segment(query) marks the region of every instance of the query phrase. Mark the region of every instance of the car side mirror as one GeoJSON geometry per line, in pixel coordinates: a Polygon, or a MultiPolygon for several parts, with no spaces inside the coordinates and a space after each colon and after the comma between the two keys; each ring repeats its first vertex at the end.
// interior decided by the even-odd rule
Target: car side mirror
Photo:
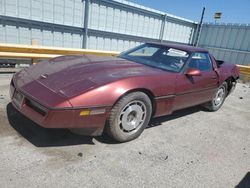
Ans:
{"type": "Polygon", "coordinates": [[[189,68],[186,73],[187,76],[192,76],[190,77],[195,76],[201,76],[201,71],[199,69],[193,68],[189,68]]]}

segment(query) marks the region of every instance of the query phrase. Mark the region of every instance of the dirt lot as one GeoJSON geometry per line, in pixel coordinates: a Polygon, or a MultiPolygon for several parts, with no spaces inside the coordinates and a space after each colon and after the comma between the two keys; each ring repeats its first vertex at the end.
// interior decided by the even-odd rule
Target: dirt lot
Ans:
{"type": "Polygon", "coordinates": [[[16,111],[9,103],[8,85],[12,74],[0,74],[0,177],[1,187],[103,187],[220,187],[232,187],[246,185],[250,186],[250,85],[238,84],[233,94],[228,97],[222,109],[215,113],[207,112],[199,107],[190,108],[176,112],[172,115],[155,119],[150,123],[150,127],[146,129],[139,139],[128,143],[116,144],[106,137],[90,137],[76,136],[66,130],[48,130],[40,127],[16,111]]]}

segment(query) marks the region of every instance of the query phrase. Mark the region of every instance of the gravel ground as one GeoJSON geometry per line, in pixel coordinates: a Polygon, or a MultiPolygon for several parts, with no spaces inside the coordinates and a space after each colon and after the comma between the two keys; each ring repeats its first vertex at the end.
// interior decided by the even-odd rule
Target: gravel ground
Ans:
{"type": "Polygon", "coordinates": [[[66,130],[49,130],[40,127],[16,111],[9,103],[8,85],[12,74],[0,74],[0,177],[1,187],[130,187],[216,187],[220,188],[227,187],[250,187],[250,90],[250,86],[245,84],[238,84],[236,90],[227,98],[222,109],[214,113],[204,111],[199,107],[190,108],[176,112],[172,115],[154,119],[140,137],[132,142],[117,144],[105,136],[94,138],[74,135],[66,130]]]}

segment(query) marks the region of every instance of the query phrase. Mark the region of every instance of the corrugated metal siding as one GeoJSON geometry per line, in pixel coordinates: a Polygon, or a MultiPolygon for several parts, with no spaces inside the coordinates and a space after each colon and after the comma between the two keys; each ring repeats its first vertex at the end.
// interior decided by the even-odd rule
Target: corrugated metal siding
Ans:
{"type": "MultiPolygon", "coordinates": [[[[40,45],[64,47],[72,47],[81,48],[83,44],[84,28],[84,22],[85,0],[0,0],[0,16],[5,16],[6,19],[0,19],[0,42],[11,43],[30,44],[32,39],[37,39],[40,45]]],[[[114,50],[120,51],[125,50],[146,41],[161,41],[160,35],[165,13],[122,0],[91,0],[89,6],[89,12],[87,44],[87,48],[95,49],[114,50]],[[105,32],[109,33],[108,37],[105,32]],[[94,33],[98,30],[98,34],[94,33]]],[[[172,15],[168,14],[163,33],[163,40],[185,43],[191,43],[194,29],[196,26],[192,21],[172,15]]]]}
{"type": "Polygon", "coordinates": [[[199,41],[199,46],[201,46],[209,49],[210,51],[216,58],[237,64],[241,64],[246,65],[250,64],[250,25],[228,24],[205,24],[202,26],[202,30],[199,41]]]}
{"type": "Polygon", "coordinates": [[[193,33],[194,29],[194,25],[186,24],[170,21],[166,21],[165,26],[163,37],[163,40],[174,41],[184,43],[191,43],[193,33]]]}
{"type": "Polygon", "coordinates": [[[88,37],[88,44],[87,48],[90,49],[106,50],[119,51],[124,51],[128,49],[138,45],[142,43],[130,40],[121,39],[108,37],[98,36],[96,36],[92,35],[88,37]]]}
{"type": "Polygon", "coordinates": [[[16,23],[15,25],[4,23],[0,21],[0,42],[5,43],[30,44],[32,39],[36,39],[40,45],[48,46],[65,47],[81,48],[82,46],[82,34],[70,32],[70,31],[63,30],[65,31],[59,31],[51,27],[51,28],[39,26],[40,27],[28,27],[24,24],[20,24],[16,23]]]}
{"type": "MultiPolygon", "coordinates": [[[[149,38],[158,39],[160,34],[161,26],[163,19],[163,15],[154,16],[152,15],[134,11],[129,9],[122,9],[119,7],[111,7],[111,5],[100,1],[96,2],[95,1],[90,4],[90,28],[93,29],[106,31],[119,33],[149,38]]],[[[192,33],[194,29],[195,25],[191,23],[186,23],[180,22],[177,20],[172,18],[171,17],[172,21],[167,20],[165,24],[165,28],[163,38],[163,40],[174,41],[184,43],[190,43],[191,41],[192,33]]]]}
{"type": "Polygon", "coordinates": [[[112,5],[101,1],[93,1],[90,5],[90,13],[89,28],[97,30],[113,32],[125,34],[145,37],[152,38],[159,38],[161,23],[161,18],[144,14],[127,9],[123,9],[119,7],[112,7],[112,5]]]}
{"type": "Polygon", "coordinates": [[[82,27],[84,18],[84,1],[80,0],[0,0],[0,15],[10,16],[15,17],[27,19],[40,21],[53,23],[66,25],[73,26],[78,26],[82,27]]]}

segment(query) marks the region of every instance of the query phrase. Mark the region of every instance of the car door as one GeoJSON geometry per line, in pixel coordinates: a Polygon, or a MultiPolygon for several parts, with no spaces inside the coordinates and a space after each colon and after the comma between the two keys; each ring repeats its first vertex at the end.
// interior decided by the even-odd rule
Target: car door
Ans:
{"type": "Polygon", "coordinates": [[[192,53],[191,57],[184,71],[177,76],[176,87],[176,95],[174,105],[174,110],[181,109],[187,107],[196,105],[212,100],[213,97],[218,86],[218,76],[213,66],[212,62],[208,53],[198,52],[194,53],[192,53]],[[201,73],[201,75],[197,76],[189,76],[185,74],[189,68],[198,69],[199,69],[201,73]]]}

